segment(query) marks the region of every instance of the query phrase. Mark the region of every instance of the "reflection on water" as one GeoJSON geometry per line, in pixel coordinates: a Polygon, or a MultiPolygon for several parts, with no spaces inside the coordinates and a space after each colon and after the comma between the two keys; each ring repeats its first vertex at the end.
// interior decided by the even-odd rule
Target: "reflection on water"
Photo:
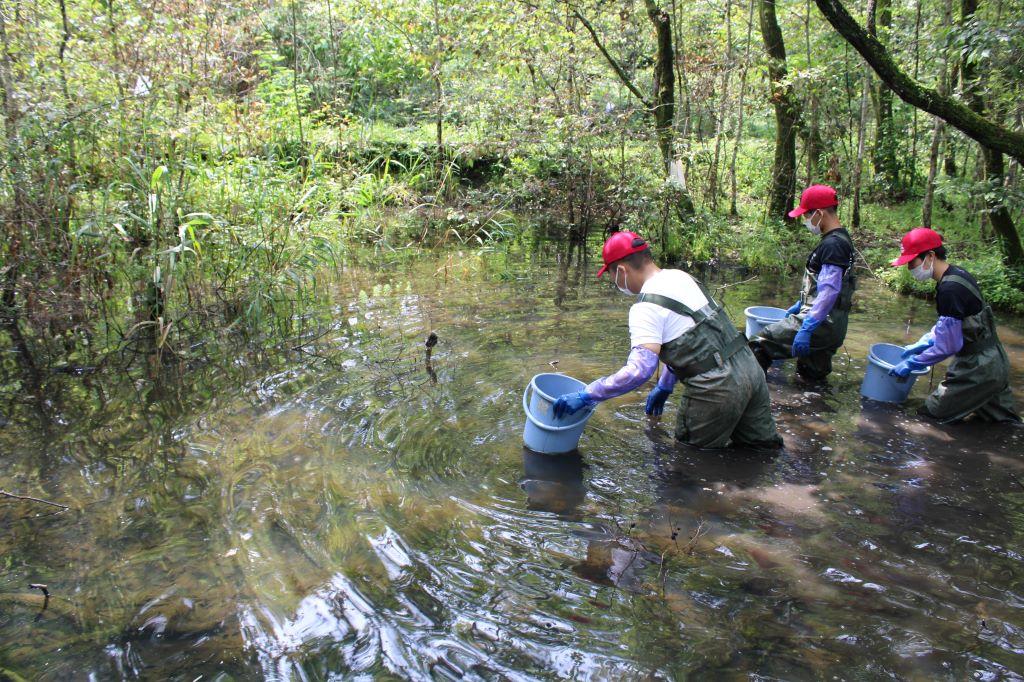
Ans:
{"type": "MultiPolygon", "coordinates": [[[[389,272],[348,271],[335,286],[333,308],[317,312],[308,336],[282,344],[228,344],[177,364],[145,369],[146,378],[108,371],[82,376],[31,376],[8,353],[3,378],[25,388],[6,394],[0,438],[0,488],[68,504],[68,511],[10,499],[0,501],[0,669],[32,678],[217,678],[322,679],[339,676],[465,679],[748,677],[795,679],[832,677],[1011,678],[1024,667],[1024,556],[1024,429],[978,425],[936,427],[913,416],[928,390],[924,376],[905,407],[862,403],[857,393],[870,343],[916,339],[933,317],[930,303],[898,298],[868,283],[858,300],[849,338],[827,387],[795,383],[790,362],[772,370],[770,386],[786,448],[778,452],[705,452],[678,446],[671,438],[675,401],[659,423],[643,417],[643,390],[603,404],[592,419],[577,454],[552,458],[522,449],[520,397],[528,378],[551,367],[588,380],[616,368],[627,352],[626,298],[596,284],[574,256],[538,259],[492,254],[392,268],[389,272]],[[46,606],[28,583],[46,583],[52,595],[46,606]]],[[[789,303],[793,284],[757,280],[719,292],[737,321],[746,305],[789,303]]],[[[1015,367],[1014,386],[1024,388],[1024,327],[1018,319],[1000,330],[1015,367]]]]}

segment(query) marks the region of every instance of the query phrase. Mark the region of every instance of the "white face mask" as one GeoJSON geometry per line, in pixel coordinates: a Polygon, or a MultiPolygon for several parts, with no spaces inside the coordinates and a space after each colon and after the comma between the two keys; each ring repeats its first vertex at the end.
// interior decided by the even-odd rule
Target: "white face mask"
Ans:
{"type": "Polygon", "coordinates": [[[803,222],[805,227],[813,234],[817,236],[821,234],[820,226],[813,225],[813,217],[814,213],[812,213],[810,217],[805,217],[803,222]]]}
{"type": "Polygon", "coordinates": [[[614,283],[618,290],[625,295],[630,296],[636,295],[628,289],[628,273],[620,266],[616,271],[614,283]],[[618,275],[620,270],[625,273],[625,277],[623,279],[623,286],[620,286],[618,282],[618,275]]]}
{"type": "Polygon", "coordinates": [[[934,258],[929,265],[927,257],[922,261],[921,265],[915,268],[911,268],[910,273],[917,281],[925,281],[933,277],[934,265],[934,258]]]}

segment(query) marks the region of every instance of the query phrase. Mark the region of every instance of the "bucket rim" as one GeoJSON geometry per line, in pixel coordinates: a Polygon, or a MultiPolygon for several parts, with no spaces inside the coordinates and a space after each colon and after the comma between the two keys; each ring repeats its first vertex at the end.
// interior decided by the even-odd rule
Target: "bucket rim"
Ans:
{"type": "Polygon", "coordinates": [[[552,396],[537,387],[536,380],[539,378],[547,376],[556,376],[568,378],[579,383],[585,388],[586,384],[580,380],[565,373],[557,372],[546,372],[538,374],[531,378],[530,383],[536,394],[552,403],[557,400],[557,396],[552,396]]]}
{"type": "MultiPolygon", "coordinates": [[[[573,429],[580,428],[580,436],[585,425],[596,409],[596,404],[588,406],[578,413],[582,415],[575,421],[568,424],[558,426],[543,424],[531,413],[527,399],[532,384],[532,380],[524,390],[522,401],[522,406],[526,417],[529,423],[542,430],[551,433],[559,433],[569,431],[573,429]]],[[[532,390],[539,391],[534,385],[532,390]]]]}
{"type": "Polygon", "coordinates": [[[749,306],[744,309],[744,316],[751,319],[760,320],[779,321],[783,317],[767,317],[751,311],[756,310],[754,309],[776,311],[784,316],[787,310],[773,306],[749,306]]]}
{"type": "MultiPolygon", "coordinates": [[[[886,342],[880,342],[871,345],[869,348],[868,357],[869,362],[889,371],[896,366],[886,361],[875,354],[875,348],[879,346],[889,346],[898,348],[902,351],[902,346],[886,342]]],[[[915,370],[910,373],[913,375],[920,376],[926,374],[932,370],[930,366],[920,370],[915,370]]]]}

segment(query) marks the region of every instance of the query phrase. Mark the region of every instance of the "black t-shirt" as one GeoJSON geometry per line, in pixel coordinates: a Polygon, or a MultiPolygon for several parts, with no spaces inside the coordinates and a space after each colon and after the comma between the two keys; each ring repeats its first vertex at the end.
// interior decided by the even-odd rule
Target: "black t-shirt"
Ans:
{"type": "Polygon", "coordinates": [[[948,277],[953,274],[963,278],[978,288],[976,280],[964,269],[951,265],[938,283],[936,289],[936,303],[937,311],[940,316],[950,317],[962,320],[967,317],[981,312],[984,304],[966,287],[954,281],[949,281],[948,277]]]}
{"type": "Polygon", "coordinates": [[[809,256],[807,262],[807,269],[816,275],[820,273],[823,264],[831,264],[842,268],[845,274],[853,265],[855,254],[849,233],[843,227],[831,231],[822,237],[819,243],[809,256]]]}

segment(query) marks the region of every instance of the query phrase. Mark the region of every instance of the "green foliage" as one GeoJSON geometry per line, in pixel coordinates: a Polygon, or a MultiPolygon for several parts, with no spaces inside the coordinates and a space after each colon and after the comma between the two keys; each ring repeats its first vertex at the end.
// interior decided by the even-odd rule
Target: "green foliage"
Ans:
{"type": "MultiPolygon", "coordinates": [[[[610,230],[631,229],[648,236],[669,262],[738,263],[760,270],[797,270],[813,241],[800,227],[764,222],[774,129],[756,26],[748,34],[745,8],[736,3],[673,6],[680,62],[675,143],[688,191],[668,184],[647,113],[615,74],[580,23],[566,20],[564,5],[402,0],[381,5],[318,2],[265,6],[244,2],[199,13],[124,5],[68,5],[68,37],[58,13],[43,5],[19,6],[17,23],[6,20],[5,77],[15,95],[5,100],[0,191],[4,310],[38,338],[43,357],[83,357],[150,339],[163,348],[180,349],[220,327],[254,330],[317,297],[317,273],[363,251],[384,259],[414,259],[417,247],[470,246],[547,239],[594,243],[610,230]],[[737,93],[746,73],[742,128],[737,93]],[[735,196],[730,171],[735,155],[735,196]]],[[[808,6],[793,4],[778,13],[789,45],[789,77],[803,104],[799,183],[825,180],[837,185],[848,212],[855,168],[863,67],[808,6]]],[[[915,13],[897,6],[885,37],[901,57],[916,49],[923,79],[934,78],[943,59],[964,57],[990,78],[986,98],[996,115],[1009,116],[1019,100],[1021,24],[1016,6],[1000,18],[985,10],[956,31],[938,21],[940,5],[925,0],[919,42],[906,41],[915,13]]],[[[979,228],[979,208],[986,199],[1001,199],[1017,217],[1024,200],[1017,168],[1003,186],[981,181],[972,145],[953,133],[940,151],[952,161],[936,180],[936,224],[996,305],[1019,311],[1019,280],[995,257],[992,234],[979,228]]],[[[893,204],[869,158],[864,160],[863,225],[854,235],[870,266],[901,291],[913,286],[886,266],[900,234],[919,222],[919,202],[893,204]]],[[[603,45],[642,92],[649,88],[654,32],[642,6],[577,5],[603,39],[603,45]]],[[[920,195],[932,122],[897,102],[892,118],[903,182],[920,195]]],[[[869,150],[875,133],[872,117],[865,132],[869,150]]]]}

